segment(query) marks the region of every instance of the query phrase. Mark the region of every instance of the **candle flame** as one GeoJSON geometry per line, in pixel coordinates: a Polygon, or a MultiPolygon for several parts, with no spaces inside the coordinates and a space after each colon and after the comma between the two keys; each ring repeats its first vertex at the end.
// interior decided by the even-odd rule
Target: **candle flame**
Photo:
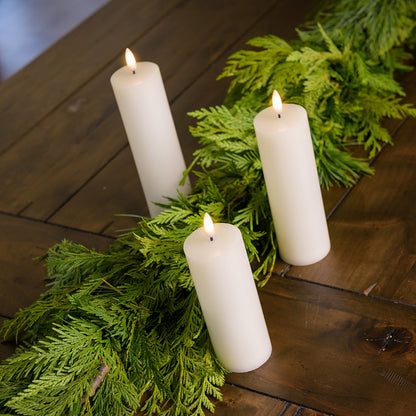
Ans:
{"type": "Polygon", "coordinates": [[[134,56],[134,55],[129,48],[126,48],[125,53],[125,59],[128,67],[134,72],[136,69],[136,60],[134,56]]]}
{"type": "Polygon", "coordinates": [[[274,90],[272,98],[272,103],[274,111],[279,115],[282,113],[282,102],[281,98],[279,94],[276,90],[274,90]]]}
{"type": "Polygon", "coordinates": [[[205,213],[204,218],[204,228],[206,232],[212,241],[214,234],[214,225],[212,220],[209,214],[207,213],[205,213]]]}

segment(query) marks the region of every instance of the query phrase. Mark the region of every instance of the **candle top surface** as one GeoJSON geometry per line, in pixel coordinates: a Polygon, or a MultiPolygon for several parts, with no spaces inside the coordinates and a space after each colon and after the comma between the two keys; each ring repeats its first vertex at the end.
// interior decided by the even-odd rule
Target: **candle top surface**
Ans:
{"type": "Polygon", "coordinates": [[[137,63],[133,74],[133,70],[127,65],[124,66],[112,74],[111,79],[111,83],[117,83],[117,85],[122,86],[124,85],[129,86],[142,83],[145,81],[157,76],[160,72],[158,65],[152,62],[142,61],[137,63]]]}
{"type": "Polygon", "coordinates": [[[225,254],[230,251],[232,251],[238,241],[242,240],[241,233],[237,227],[231,224],[223,223],[214,223],[214,229],[213,240],[211,241],[209,236],[203,226],[196,230],[188,236],[184,243],[184,250],[187,257],[193,258],[197,258],[202,261],[211,259],[225,254]]]}
{"type": "Polygon", "coordinates": [[[280,118],[272,106],[265,109],[258,113],[254,120],[254,125],[257,130],[263,130],[268,131],[272,130],[277,131],[283,131],[289,129],[305,120],[307,123],[307,115],[306,111],[302,106],[295,104],[283,104],[280,118]]]}

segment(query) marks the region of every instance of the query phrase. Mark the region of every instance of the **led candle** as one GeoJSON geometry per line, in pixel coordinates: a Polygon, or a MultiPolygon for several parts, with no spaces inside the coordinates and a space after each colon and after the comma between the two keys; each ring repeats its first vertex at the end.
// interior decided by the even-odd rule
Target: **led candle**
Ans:
{"type": "Polygon", "coordinates": [[[276,233],[280,256],[286,262],[293,265],[306,265],[314,263],[325,257],[330,249],[330,241],[315,160],[306,110],[301,106],[293,104],[283,104],[276,90],[273,96],[273,106],[263,110],[254,118],[254,124],[269,201],[276,233]]]}
{"type": "Polygon", "coordinates": [[[126,49],[126,59],[127,65],[116,71],[111,77],[111,83],[139,175],[149,211],[151,216],[155,217],[163,209],[153,203],[168,203],[166,197],[177,198],[177,189],[186,195],[192,190],[188,177],[184,186],[178,186],[186,167],[174,124],[159,68],[155,63],[147,62],[136,63],[134,56],[129,49],[126,49]]]}
{"type": "Polygon", "coordinates": [[[184,250],[214,350],[219,360],[226,369],[232,372],[245,372],[253,370],[265,363],[269,357],[272,349],[270,339],[245,248],[241,233],[238,228],[230,224],[222,223],[213,224],[209,215],[205,213],[204,226],[196,230],[185,240],[184,250]]]}

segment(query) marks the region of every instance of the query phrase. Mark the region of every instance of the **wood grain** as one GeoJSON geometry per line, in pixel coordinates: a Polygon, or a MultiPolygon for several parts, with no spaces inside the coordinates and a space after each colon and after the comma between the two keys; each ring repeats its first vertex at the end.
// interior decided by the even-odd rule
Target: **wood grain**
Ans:
{"type": "MultiPolygon", "coordinates": [[[[82,189],[71,198],[50,220],[55,223],[63,224],[86,229],[96,232],[103,231],[107,234],[118,235],[120,230],[134,226],[138,219],[126,217],[115,217],[114,214],[125,214],[148,215],[147,208],[143,202],[143,194],[137,178],[137,172],[130,154],[130,149],[127,147],[118,155],[82,189]],[[81,214],[75,217],[71,214],[75,211],[81,214]]],[[[315,7],[314,1],[297,0],[284,8],[280,1],[247,32],[243,32],[242,27],[238,33],[233,27],[233,35],[239,40],[228,49],[188,88],[178,98],[173,100],[172,109],[185,158],[189,164],[192,160],[192,155],[198,146],[196,139],[189,134],[189,125],[194,124],[194,120],[187,116],[187,112],[214,105],[222,104],[228,85],[228,80],[216,81],[216,77],[220,74],[229,55],[245,46],[245,42],[253,37],[270,33],[274,33],[284,38],[293,38],[295,34],[294,28],[303,22],[307,13],[315,7]],[[302,13],[295,12],[302,9],[302,13]]]]}
{"type": "Polygon", "coordinates": [[[323,416],[328,414],[321,412],[300,406],[295,405],[287,403],[285,408],[283,412],[280,416],[323,416]]]}
{"type": "Polygon", "coordinates": [[[71,240],[98,250],[102,250],[108,247],[111,239],[85,232],[73,230],[63,227],[50,225],[37,221],[0,214],[0,262],[2,270],[0,277],[0,315],[11,316],[21,308],[26,307],[36,300],[45,289],[44,282],[46,275],[46,269],[33,259],[46,253],[47,249],[64,239],[71,240]]]}
{"type": "MultiPolygon", "coordinates": [[[[237,387],[225,384],[222,389],[223,401],[215,401],[215,415],[234,416],[242,416],[247,415],[259,416],[280,415],[283,410],[285,409],[286,403],[282,401],[237,387]]],[[[205,415],[212,415],[212,413],[205,411],[205,415]]]]}
{"type": "MultiPolygon", "coordinates": [[[[48,117],[0,158],[0,173],[5,179],[0,185],[0,210],[16,214],[21,213],[28,217],[46,220],[118,153],[126,143],[125,135],[109,82],[110,75],[121,65],[119,55],[91,81],[64,102],[48,117]],[[42,155],[42,161],[33,158],[33,154],[42,155]]],[[[160,64],[169,97],[177,95],[192,82],[192,74],[196,77],[223,51],[235,40],[235,36],[245,30],[246,24],[255,20],[260,11],[250,0],[242,3],[235,0],[224,3],[219,0],[216,8],[214,3],[210,3],[211,8],[207,9],[204,1],[199,0],[180,5],[142,38],[131,46],[144,59],[150,57],[160,64]],[[180,52],[172,54],[177,45],[181,45],[180,52]],[[165,35],[174,32],[175,36],[165,35]],[[182,60],[187,56],[186,63],[182,60]]]]}
{"type": "MultiPolygon", "coordinates": [[[[222,103],[228,81],[215,81],[230,53],[242,47],[244,42],[254,36],[274,33],[287,39],[317,2],[302,0],[270,0],[260,5],[250,0],[223,2],[190,1],[154,2],[114,0],[21,72],[0,86],[0,176],[0,228],[2,232],[0,239],[0,316],[11,316],[17,309],[33,302],[43,290],[44,268],[31,260],[65,237],[100,250],[106,248],[112,239],[81,230],[112,234],[136,220],[114,219],[116,213],[144,214],[146,208],[119,114],[108,81],[112,72],[122,64],[122,51],[129,45],[141,58],[160,62],[187,162],[197,145],[186,129],[192,120],[186,115],[187,111],[222,103]]],[[[416,413],[416,308],[410,305],[416,302],[415,156],[413,140],[416,122],[408,119],[397,132],[394,147],[387,147],[375,161],[376,177],[362,179],[348,194],[342,187],[323,192],[327,214],[346,196],[329,220],[332,245],[331,255],[314,266],[291,268],[280,262],[276,270],[286,276],[275,275],[260,294],[273,345],[273,355],[263,367],[250,373],[229,375],[223,391],[225,400],[217,405],[216,415],[239,415],[320,416],[328,413],[340,416],[402,416],[416,413]]],[[[406,76],[410,101],[415,99],[414,72],[406,76]]],[[[0,359],[11,353],[14,347],[0,345],[0,359]]],[[[399,123],[390,121],[389,131],[394,132],[399,123]]]]}
{"type": "MultiPolygon", "coordinates": [[[[223,397],[223,401],[219,402],[215,402],[216,407],[215,411],[215,415],[224,416],[294,416],[325,416],[324,413],[285,402],[281,400],[270,397],[232,385],[226,384],[222,389],[223,397]]],[[[212,414],[205,411],[206,416],[212,414]]]]}
{"type": "Polygon", "coordinates": [[[373,178],[363,178],[330,219],[329,226],[332,247],[329,256],[317,264],[305,267],[292,267],[288,273],[292,276],[359,292],[363,292],[373,284],[377,284],[370,294],[416,305],[416,186],[416,154],[414,150],[414,133],[416,129],[416,120],[408,119],[395,136],[395,146],[386,148],[381,154],[375,163],[377,173],[373,178]]]}
{"type": "Polygon", "coordinates": [[[259,369],[246,374],[231,374],[226,378],[229,382],[322,411],[343,416],[374,416],[378,415],[395,416],[409,415],[416,412],[416,339],[415,335],[416,321],[415,308],[301,281],[275,276],[261,293],[261,299],[273,346],[272,355],[268,362],[259,369]]]}
{"type": "Polygon", "coordinates": [[[50,221],[59,224],[67,224],[74,227],[115,236],[122,234],[127,229],[134,227],[139,220],[138,215],[145,216],[149,215],[143,192],[130,149],[126,147],[111,162],[52,217],[50,221]],[[73,216],[72,212],[78,212],[79,216],[73,216]]]}
{"type": "Polygon", "coordinates": [[[127,2],[123,0],[113,0],[106,5],[35,60],[31,64],[0,85],[0,126],[1,132],[0,153],[17,141],[67,98],[94,76],[117,55],[121,57],[122,51],[146,33],[165,15],[177,6],[180,0],[165,1],[161,0],[140,0],[127,2]]]}

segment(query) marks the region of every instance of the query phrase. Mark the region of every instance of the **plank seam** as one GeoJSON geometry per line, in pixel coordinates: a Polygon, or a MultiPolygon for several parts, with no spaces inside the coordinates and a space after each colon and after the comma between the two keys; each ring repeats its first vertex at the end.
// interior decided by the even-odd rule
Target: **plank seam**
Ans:
{"type": "Polygon", "coordinates": [[[286,403],[285,407],[284,408],[280,414],[278,415],[280,416],[284,416],[284,415],[286,412],[291,406],[291,404],[290,403],[286,403]]]}
{"type": "MultiPolygon", "coordinates": [[[[55,215],[74,197],[85,187],[98,175],[117,157],[130,145],[126,143],[116,152],[95,172],[84,182],[74,191],[45,218],[44,222],[54,224],[48,221],[55,215]]],[[[105,232],[106,227],[101,231],[105,232]]]]}
{"type": "Polygon", "coordinates": [[[172,104],[192,87],[205,73],[209,71],[210,68],[214,65],[226,55],[230,53],[234,46],[238,44],[246,34],[250,32],[252,28],[256,26],[279,2],[277,0],[262,14],[249,26],[247,28],[244,32],[242,32],[240,36],[233,42],[214,60],[210,63],[194,77],[192,81],[179,92],[177,94],[172,100],[172,104]]]}
{"type": "MultiPolygon", "coordinates": [[[[323,287],[335,290],[365,297],[374,299],[393,304],[409,307],[416,310],[416,305],[383,297],[370,294],[366,295],[364,293],[355,291],[350,289],[346,289],[341,287],[333,286],[326,284],[318,282],[306,280],[301,278],[289,275],[283,275],[273,272],[272,274],[276,276],[285,278],[303,283],[311,284],[317,286],[323,287]]],[[[267,291],[267,285],[263,288],[267,291]]]]}
{"type": "MultiPolygon", "coordinates": [[[[347,197],[361,180],[365,176],[361,175],[356,179],[353,185],[346,190],[326,217],[327,221],[332,217],[335,212],[347,197]]],[[[372,166],[386,147],[390,144],[388,143],[384,143],[381,148],[376,154],[369,162],[369,166],[372,166]]],[[[398,132],[409,118],[407,115],[396,127],[392,132],[391,135],[392,138],[396,136],[398,132]]],[[[282,276],[286,276],[289,271],[293,266],[289,265],[281,274],[282,276]]]]}
{"type": "MultiPolygon", "coordinates": [[[[99,74],[103,72],[116,58],[114,57],[102,64],[101,68],[94,72],[81,83],[65,96],[65,98],[57,102],[53,107],[30,126],[18,137],[13,140],[10,144],[0,151],[0,157],[7,152],[21,141],[34,129],[45,120],[67,101],[75,95],[99,74]]],[[[158,25],[177,7],[189,0],[183,0],[176,3],[157,19],[145,30],[138,36],[132,40],[133,43],[145,36],[158,25]]],[[[52,47],[79,27],[77,26],[57,41],[52,47]]],[[[116,56],[120,55],[122,51],[118,51],[116,56]]],[[[94,14],[89,17],[90,18],[100,10],[99,8],[94,14]]],[[[80,24],[81,26],[85,21],[80,24]]],[[[106,5],[102,6],[106,8],[106,5]]]]}
{"type": "Polygon", "coordinates": [[[38,223],[52,226],[77,232],[79,232],[95,236],[107,238],[113,240],[117,239],[116,238],[116,237],[110,235],[102,234],[87,230],[85,230],[74,227],[64,225],[46,221],[41,219],[38,219],[6,212],[0,210],[0,215],[4,215],[10,217],[16,218],[17,219],[21,219],[38,223]]]}
{"type": "MultiPolygon", "coordinates": [[[[356,186],[360,180],[365,176],[361,175],[357,179],[353,185],[349,188],[346,191],[343,195],[339,200],[335,206],[330,212],[327,216],[327,220],[329,220],[336,210],[356,186]]],[[[382,152],[389,144],[390,143],[384,143],[381,148],[369,162],[369,166],[372,166],[378,158],[382,152]]],[[[393,138],[402,127],[404,124],[409,118],[407,115],[392,132],[390,135],[393,138]]]]}
{"type": "MultiPolygon", "coordinates": [[[[16,143],[18,142],[40,123],[49,117],[53,112],[81,90],[93,79],[99,74],[106,70],[107,67],[111,65],[115,58],[112,58],[102,65],[102,67],[88,78],[76,88],[61,101],[34,125],[30,128],[17,140],[10,145],[7,150],[16,143]]],[[[68,196],[62,203],[45,218],[45,222],[49,224],[54,224],[53,222],[49,222],[50,218],[54,216],[64,206],[81,190],[88,184],[116,157],[128,146],[128,143],[122,146],[119,150],[85,182],[75,191],[68,196]]],[[[177,7],[188,1],[189,0],[183,0],[178,2],[157,19],[155,20],[154,24],[144,31],[137,37],[132,40],[132,44],[145,36],[157,26],[177,7]]],[[[23,213],[28,206],[27,206],[19,211],[19,215],[23,213]]],[[[3,154],[0,151],[0,156],[3,154]]]]}
{"type": "MultiPolygon", "coordinates": [[[[263,13],[243,32],[215,59],[207,65],[175,96],[169,100],[170,106],[173,106],[176,101],[187,91],[215,64],[222,58],[237,44],[241,41],[241,39],[277,5],[278,1],[276,1],[263,13]]],[[[49,224],[49,220],[55,215],[74,197],[108,166],[117,156],[129,146],[128,142],[117,152],[87,180],[52,212],[45,219],[49,224]]],[[[104,232],[109,226],[105,226],[102,231],[104,232]]],[[[185,0],[177,4],[179,5],[186,2],[185,0]]],[[[153,26],[156,26],[161,22],[159,21],[153,26]]],[[[143,36],[142,35],[136,39],[135,42],[143,36]]]]}
{"type": "Polygon", "coordinates": [[[328,416],[337,416],[337,415],[330,413],[311,407],[285,399],[281,398],[282,397],[277,396],[248,387],[234,383],[226,382],[225,384],[229,385],[230,386],[235,387],[248,391],[259,394],[263,396],[282,401],[287,403],[287,404],[283,410],[283,412],[278,416],[284,416],[285,413],[287,409],[288,408],[292,405],[303,408],[312,410],[316,412],[320,412],[328,416]]]}

